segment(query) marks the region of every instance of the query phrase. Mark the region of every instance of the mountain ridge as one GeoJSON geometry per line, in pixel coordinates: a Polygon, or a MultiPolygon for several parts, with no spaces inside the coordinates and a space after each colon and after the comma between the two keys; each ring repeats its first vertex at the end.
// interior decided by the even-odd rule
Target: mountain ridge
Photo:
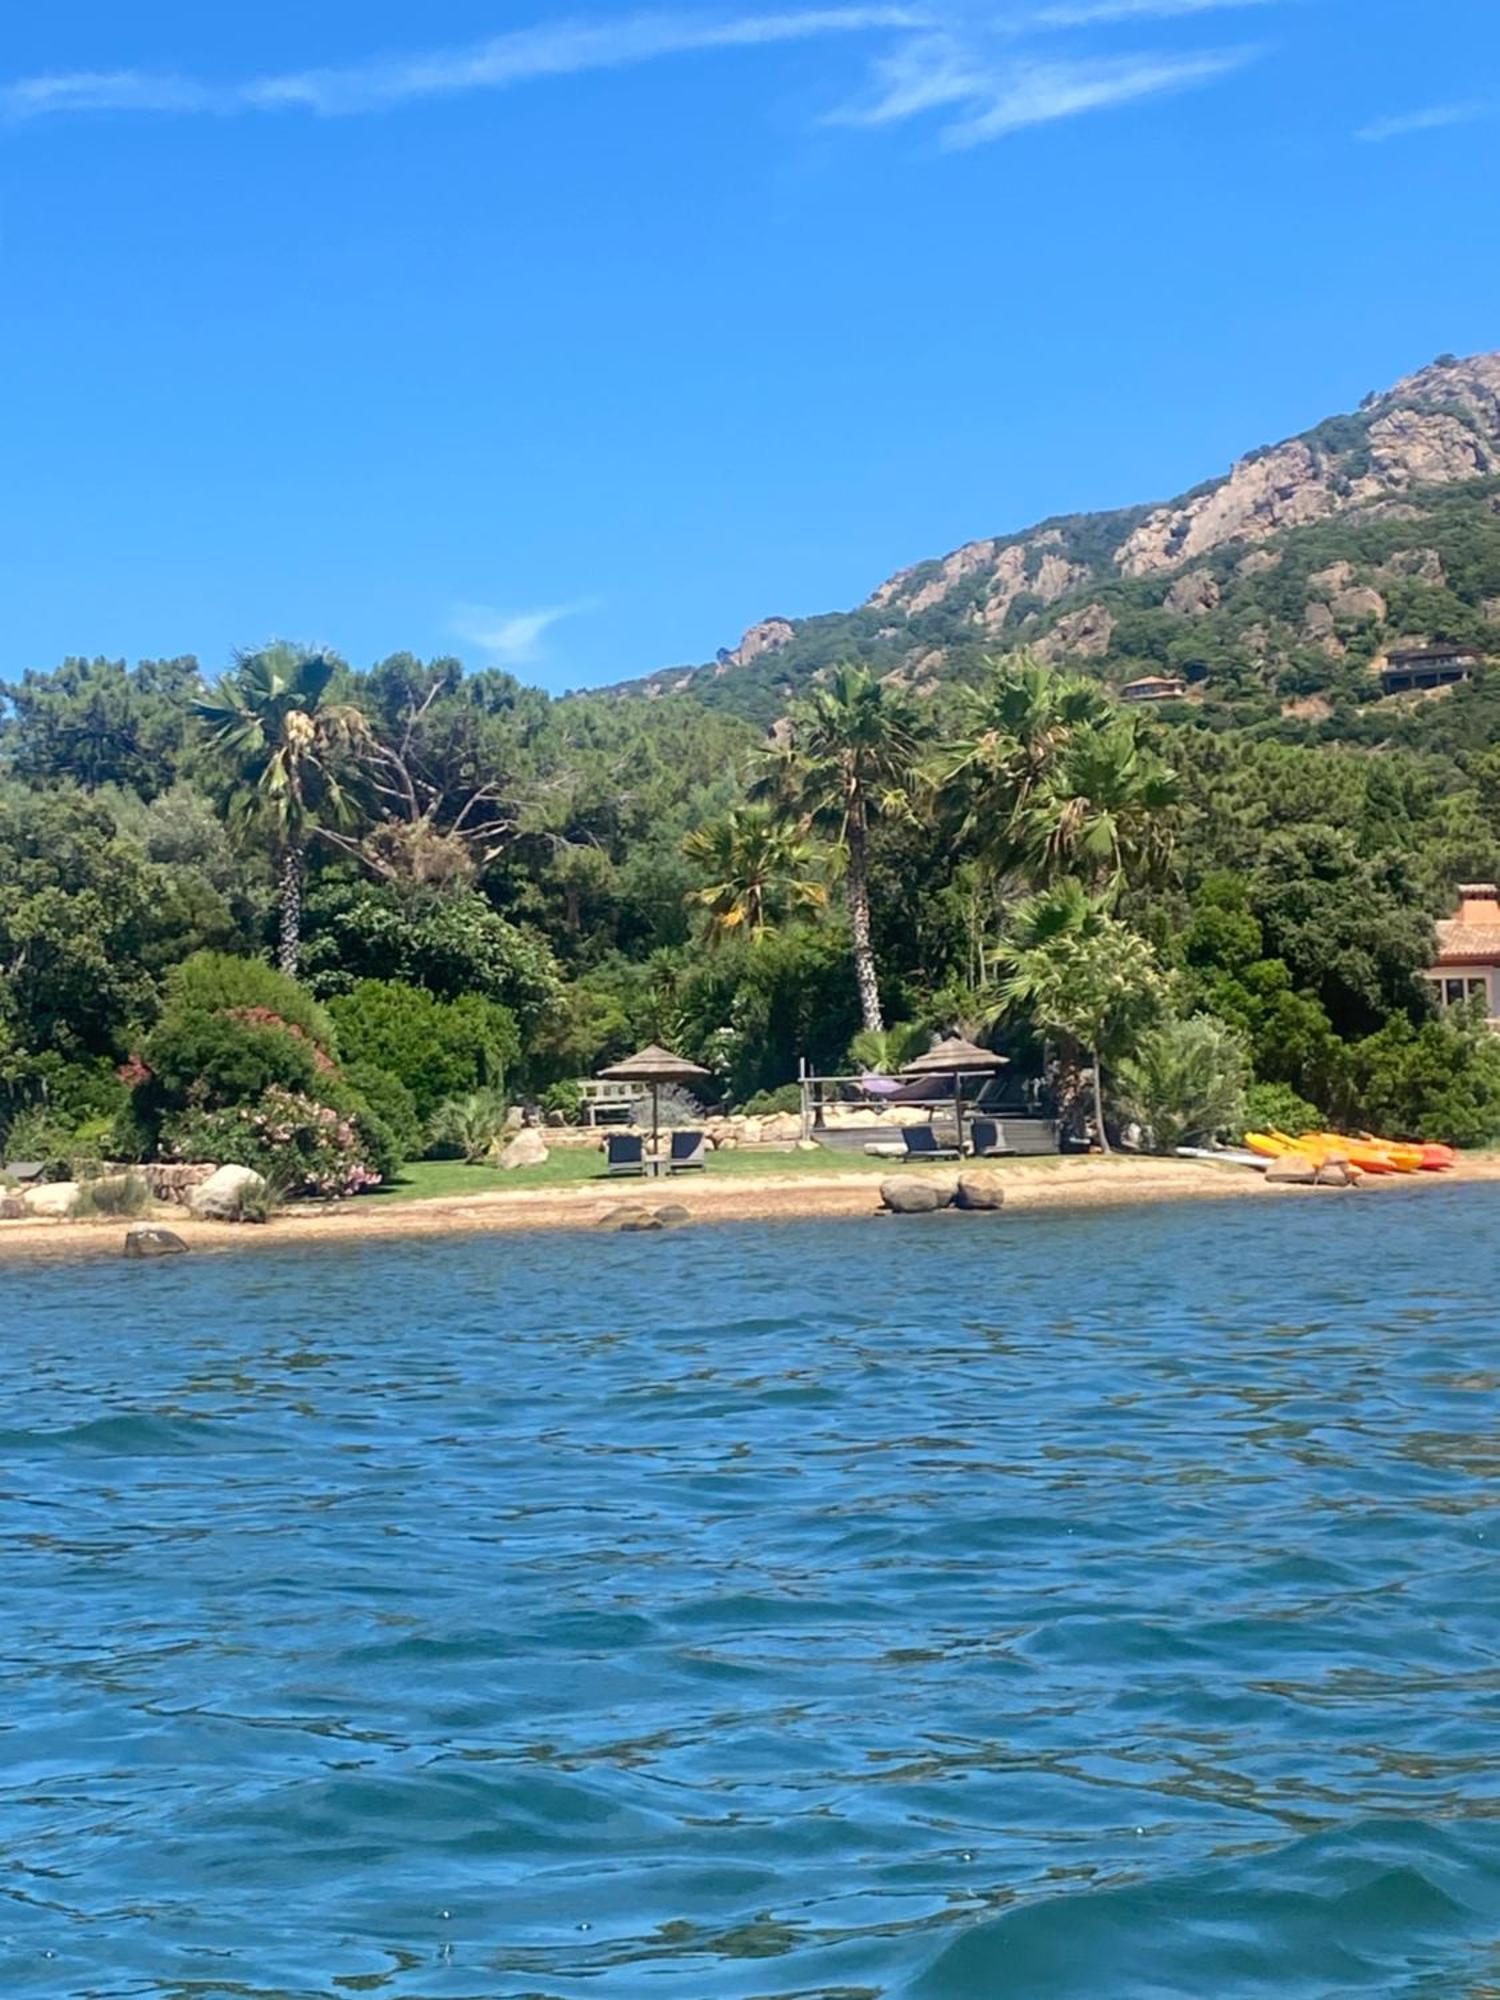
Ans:
{"type": "Polygon", "coordinates": [[[919,686],[968,671],[979,656],[1030,644],[1046,658],[1111,678],[1188,666],[1230,701],[1271,709],[1312,696],[1358,701],[1375,690],[1360,678],[1384,645],[1446,638],[1492,650],[1500,643],[1500,491],[1500,400],[1500,350],[1463,358],[1447,355],[1302,433],[1246,452],[1224,473],[1166,502],[1050,518],[1012,533],[977,539],[893,573],[850,612],[761,619],[711,663],[659,671],[610,691],[655,696],[686,692],[764,722],[837,657],[853,652],[919,686]]]}

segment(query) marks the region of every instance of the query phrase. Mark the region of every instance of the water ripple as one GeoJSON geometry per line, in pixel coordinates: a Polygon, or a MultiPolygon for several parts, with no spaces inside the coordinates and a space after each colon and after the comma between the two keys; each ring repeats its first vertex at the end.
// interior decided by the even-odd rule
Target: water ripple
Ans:
{"type": "Polygon", "coordinates": [[[1491,1191],[1454,1189],[1339,1203],[1005,1219],[981,1230],[797,1225],[651,1238],[484,1239],[1,1273],[0,1534],[8,1614],[0,1628],[0,1989],[20,2000],[296,2000],[359,1992],[401,2000],[701,2000],[990,2000],[990,1996],[1318,2000],[1333,1992],[1432,2000],[1500,1993],[1500,1486],[1500,1374],[1486,1270],[1491,1191]]]}

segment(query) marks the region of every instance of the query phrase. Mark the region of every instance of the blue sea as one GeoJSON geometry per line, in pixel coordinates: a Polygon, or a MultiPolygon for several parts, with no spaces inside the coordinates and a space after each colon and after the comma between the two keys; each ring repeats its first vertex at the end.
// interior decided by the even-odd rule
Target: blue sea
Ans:
{"type": "Polygon", "coordinates": [[[292,2000],[333,1995],[432,2000],[1115,2000],[1493,1996],[1500,1988],[1500,1189],[1424,1187],[1351,1196],[1094,1213],[738,1226],[631,1237],[560,1234],[297,1248],[0,1270],[0,1991],[10,2000],[292,2000]]]}

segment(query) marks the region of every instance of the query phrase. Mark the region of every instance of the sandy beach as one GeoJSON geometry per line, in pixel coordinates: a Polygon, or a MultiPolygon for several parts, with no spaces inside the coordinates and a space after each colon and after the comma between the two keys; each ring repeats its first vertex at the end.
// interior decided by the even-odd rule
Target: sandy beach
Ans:
{"type": "MultiPolygon", "coordinates": [[[[173,1208],[150,1218],[175,1231],[195,1251],[222,1251],[481,1233],[594,1228],[621,1207],[676,1205],[688,1211],[690,1223],[856,1218],[880,1212],[877,1177],[841,1172],[787,1174],[768,1169],[764,1175],[675,1180],[658,1184],[592,1182],[573,1187],[503,1190],[460,1197],[293,1207],[264,1226],[194,1222],[173,1208]]],[[[1371,1179],[1355,1192],[1272,1187],[1256,1172],[1188,1160],[1127,1158],[1062,1158],[1003,1167],[1007,1211],[1078,1210],[1120,1205],[1223,1198],[1332,1201],[1378,1198],[1393,1188],[1417,1189],[1457,1183],[1500,1182],[1500,1153],[1469,1156],[1449,1175],[1371,1179]]],[[[0,1220],[0,1261],[120,1254],[128,1223],[116,1217],[76,1221],[0,1220]]],[[[959,1218],[937,1226],[964,1226],[959,1218]]]]}

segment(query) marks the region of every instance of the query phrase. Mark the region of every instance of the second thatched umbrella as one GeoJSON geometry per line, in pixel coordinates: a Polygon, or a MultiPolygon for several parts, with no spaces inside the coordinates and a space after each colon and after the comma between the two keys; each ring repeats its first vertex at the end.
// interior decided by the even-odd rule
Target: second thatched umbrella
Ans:
{"type": "Polygon", "coordinates": [[[903,1066],[901,1076],[915,1080],[948,1076],[953,1080],[958,1149],[961,1157],[964,1149],[964,1087],[966,1078],[987,1076],[1008,1065],[1008,1058],[984,1049],[961,1037],[951,1037],[941,1041],[923,1055],[903,1066]]]}
{"type": "Polygon", "coordinates": [[[654,1043],[620,1062],[609,1066],[599,1072],[600,1080],[641,1083],[650,1086],[652,1097],[652,1152],[657,1153],[659,1140],[659,1091],[662,1084],[687,1083],[708,1078],[711,1072],[654,1043]]]}

